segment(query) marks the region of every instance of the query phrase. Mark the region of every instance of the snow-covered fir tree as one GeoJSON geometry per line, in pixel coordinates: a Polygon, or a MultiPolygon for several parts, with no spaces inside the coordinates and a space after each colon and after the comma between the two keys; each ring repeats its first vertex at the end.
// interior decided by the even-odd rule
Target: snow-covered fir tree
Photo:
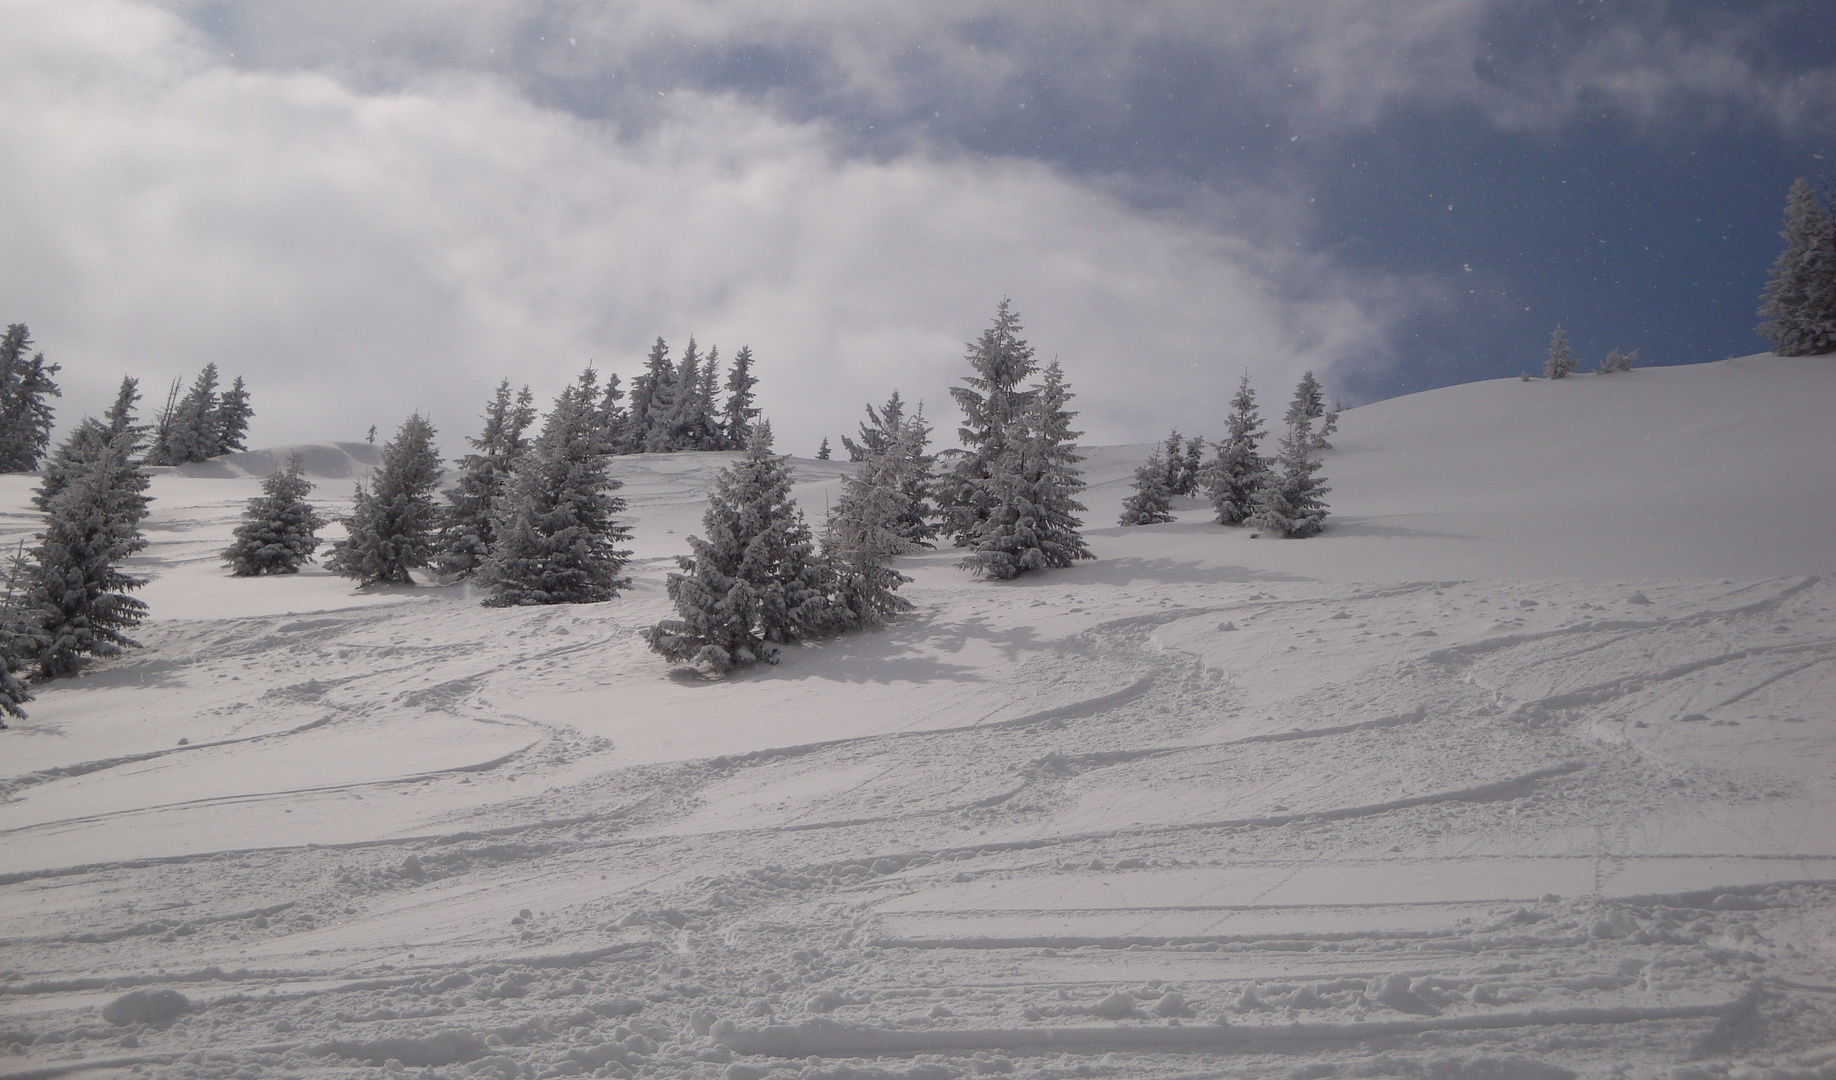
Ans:
{"type": "Polygon", "coordinates": [[[1187,440],[1180,469],[1180,482],[1175,493],[1182,496],[1192,496],[1203,490],[1204,476],[1204,457],[1207,445],[1203,438],[1195,436],[1187,440]]]}
{"type": "Polygon", "coordinates": [[[1602,361],[1599,370],[1601,374],[1607,374],[1632,371],[1638,359],[1638,350],[1623,353],[1615,349],[1610,351],[1602,361]]]}
{"type": "Polygon", "coordinates": [[[118,390],[116,399],[104,413],[103,422],[113,435],[127,435],[130,457],[137,455],[142,450],[148,426],[137,423],[135,409],[141,397],[136,378],[124,376],[118,390]]]}
{"type": "Polygon", "coordinates": [[[727,449],[723,427],[716,402],[719,383],[719,346],[710,346],[704,360],[695,395],[696,406],[693,424],[692,445],[684,448],[710,451],[727,449]]]}
{"type": "Polygon", "coordinates": [[[320,543],[316,532],[328,523],[306,499],[315,485],[305,478],[303,456],[296,451],[262,483],[262,495],[248,501],[232,543],[221,555],[233,576],[242,577],[297,573],[304,564],[311,562],[320,543]]]}
{"type": "Polygon", "coordinates": [[[1056,360],[1046,367],[1041,383],[1027,392],[1024,411],[1001,435],[1002,454],[990,463],[990,476],[976,482],[977,497],[989,507],[988,517],[975,528],[963,565],[978,576],[1006,580],[1028,571],[1067,567],[1078,559],[1095,557],[1081,537],[1083,506],[1074,497],[1085,486],[1077,464],[1083,460],[1074,443],[1079,433],[1069,427],[1076,413],[1065,408],[1072,396],[1056,360]]]}
{"type": "Polygon", "coordinates": [[[1545,378],[1553,380],[1566,378],[1574,369],[1572,350],[1563,329],[1558,326],[1551,333],[1544,371],[1545,378]]]}
{"type": "MultiPolygon", "coordinates": [[[[46,642],[44,628],[50,613],[39,598],[40,592],[36,585],[37,568],[27,555],[24,541],[20,539],[8,556],[3,574],[5,587],[0,590],[0,713],[17,718],[26,717],[23,705],[34,698],[27,680],[46,642]]],[[[7,726],[0,719],[0,731],[7,726]]]]}
{"type": "Polygon", "coordinates": [[[646,450],[652,429],[666,418],[674,402],[675,367],[670,357],[670,348],[660,335],[655,341],[646,359],[645,371],[633,379],[626,430],[618,449],[620,453],[640,453],[646,450]]]}
{"type": "Polygon", "coordinates": [[[238,376],[228,391],[218,393],[219,373],[215,363],[206,365],[186,391],[180,397],[180,382],[174,381],[165,406],[157,416],[147,460],[148,464],[175,465],[206,460],[232,451],[245,449],[244,440],[253,411],[244,381],[238,376]]]}
{"type": "Polygon", "coordinates": [[[826,522],[822,551],[829,564],[833,614],[842,628],[872,628],[881,626],[898,614],[911,609],[911,602],[897,592],[910,579],[892,567],[893,558],[917,550],[919,545],[901,534],[902,517],[909,509],[909,500],[902,489],[904,469],[901,446],[896,442],[862,450],[859,472],[842,477],[842,491],[826,522]]]}
{"type": "MultiPolygon", "coordinates": [[[[1329,511],[1322,497],[1330,491],[1317,474],[1322,464],[1311,419],[1303,409],[1290,408],[1286,432],[1282,439],[1271,477],[1256,494],[1253,512],[1248,520],[1249,525],[1264,534],[1287,538],[1309,537],[1321,532],[1329,511]]],[[[1297,403],[1305,390],[1297,389],[1297,403]]]]}
{"type": "Polygon", "coordinates": [[[598,422],[606,434],[608,444],[615,452],[623,445],[628,418],[627,410],[620,404],[625,396],[618,373],[609,373],[596,413],[598,422]]]}
{"type": "Polygon", "coordinates": [[[661,388],[654,392],[651,412],[652,423],[646,437],[645,452],[657,453],[694,448],[700,434],[701,405],[698,392],[704,360],[692,336],[674,370],[673,377],[667,391],[667,408],[659,408],[666,392],[661,388]]]}
{"type": "Polygon", "coordinates": [[[147,544],[137,527],[147,513],[149,477],[129,458],[130,441],[125,434],[95,442],[95,432],[108,429],[89,420],[70,438],[87,440],[73,450],[63,488],[47,501],[45,527],[31,556],[36,568],[33,601],[44,610],[42,646],[36,661],[39,677],[50,678],[74,674],[84,656],[111,656],[138,644],[124,634],[144,618],[146,604],[126,594],[145,582],[122,571],[118,564],[147,544]]]}
{"type": "Polygon", "coordinates": [[[217,444],[213,456],[246,450],[245,440],[250,420],[254,414],[244,380],[240,375],[232,381],[230,389],[224,392],[219,399],[213,424],[217,435],[217,444]]]}
{"type": "Polygon", "coordinates": [[[899,503],[896,530],[904,539],[922,547],[928,547],[937,534],[931,502],[932,471],[936,458],[928,452],[931,428],[924,418],[921,406],[908,416],[900,392],[895,389],[885,404],[877,408],[869,403],[865,408],[869,420],[858,425],[860,438],[858,442],[844,435],[842,439],[851,461],[863,462],[875,457],[884,460],[881,468],[895,474],[899,503]]]}
{"type": "Polygon", "coordinates": [[[759,381],[752,371],[754,360],[749,346],[743,346],[735,356],[725,383],[727,395],[721,417],[724,448],[731,450],[744,449],[750,441],[753,422],[761,411],[753,405],[755,398],[754,391],[759,381]]]}
{"type": "Polygon", "coordinates": [[[693,664],[721,674],[759,661],[774,663],[781,645],[832,633],[837,621],[829,599],[827,565],[818,555],[803,515],[791,497],[788,458],[773,454],[770,424],[759,423],[744,458],[717,472],[703,521],[703,537],[689,537],[691,554],[677,558],[681,571],[669,574],[666,588],[679,616],[656,624],[644,635],[652,648],[672,662],[693,664]]]}
{"type": "Polygon", "coordinates": [[[940,481],[935,492],[943,529],[959,547],[972,545],[994,509],[994,488],[986,482],[993,477],[993,463],[1008,452],[1007,436],[1021,430],[1035,391],[1022,389],[1023,382],[1037,370],[1032,347],[1020,336],[1021,324],[1008,299],[1000,301],[993,324],[968,346],[967,357],[972,373],[964,377],[965,386],[950,389],[965,418],[957,433],[967,452],[960,455],[950,473],[940,481]]]}
{"type": "MultiPolygon", "coordinates": [[[[493,510],[518,459],[527,451],[529,444],[526,434],[535,417],[533,398],[527,385],[513,395],[509,379],[502,379],[485,410],[481,435],[466,438],[474,452],[460,459],[457,482],[447,496],[432,566],[442,577],[467,579],[485,562],[496,540],[493,510]]],[[[603,410],[599,417],[602,430],[607,430],[603,410]]]]}
{"type": "Polygon", "coordinates": [[[1173,493],[1168,484],[1168,471],[1162,450],[1155,449],[1144,464],[1135,469],[1131,495],[1124,502],[1118,524],[1124,526],[1149,525],[1174,521],[1171,511],[1171,500],[1173,493]]]}
{"type": "Polygon", "coordinates": [[[826,434],[821,441],[815,456],[817,460],[831,460],[832,452],[830,444],[826,434]]]}
{"type": "Polygon", "coordinates": [[[528,452],[519,459],[492,516],[496,540],[476,579],[492,594],[485,602],[489,607],[604,602],[630,584],[621,573],[632,552],[616,546],[629,538],[630,530],[615,520],[626,504],[612,493],[622,486],[609,472],[610,445],[596,412],[600,394],[591,368],[561,394],[528,452]]]}
{"type": "Polygon", "coordinates": [[[1208,494],[1217,512],[1217,522],[1226,525],[1241,525],[1254,512],[1256,495],[1270,480],[1269,462],[1258,451],[1260,440],[1265,433],[1247,372],[1241,379],[1238,391],[1231,401],[1232,411],[1227,420],[1227,436],[1217,447],[1218,455],[1206,468],[1205,478],[1208,494]]]}
{"type": "Polygon", "coordinates": [[[1763,319],[1756,331],[1774,342],[1773,353],[1783,356],[1816,355],[1836,351],[1836,217],[1807,179],[1797,178],[1789,192],[1781,238],[1787,241],[1770,272],[1758,313],[1763,319]]]}
{"type": "Polygon", "coordinates": [[[23,324],[10,324],[0,336],[0,472],[31,472],[36,470],[49,447],[53,420],[53,409],[48,399],[62,395],[52,376],[60,370],[59,365],[47,363],[42,352],[34,352],[28,328],[23,324]]]}
{"type": "Polygon", "coordinates": [[[417,413],[406,419],[393,440],[386,442],[367,488],[359,483],[354,491],[352,512],[344,521],[348,537],[334,543],[326,566],[334,573],[354,579],[360,584],[413,584],[411,569],[425,566],[434,551],[439,512],[434,497],[441,471],[440,460],[433,445],[434,427],[417,413]]]}

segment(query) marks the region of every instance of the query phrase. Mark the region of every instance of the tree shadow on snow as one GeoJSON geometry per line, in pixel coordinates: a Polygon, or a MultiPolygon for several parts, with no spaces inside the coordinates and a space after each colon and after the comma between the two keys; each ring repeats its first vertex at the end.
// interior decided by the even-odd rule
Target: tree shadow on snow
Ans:
{"type": "Polygon", "coordinates": [[[987,680],[978,668],[965,664],[953,664],[929,654],[962,652],[972,641],[990,644],[1012,661],[1022,652],[1043,650],[1050,645],[1030,626],[995,629],[978,617],[944,622],[933,612],[913,612],[882,629],[852,633],[786,650],[779,666],[754,671],[764,678],[813,679],[849,683],[979,683],[987,680]]]}
{"type": "Polygon", "coordinates": [[[1374,518],[1334,517],[1328,520],[1326,528],[1319,536],[1311,539],[1330,539],[1342,537],[1369,537],[1392,538],[1482,540],[1487,538],[1467,534],[1451,533],[1384,523],[1374,518]]]}
{"type": "Polygon", "coordinates": [[[1149,558],[1129,557],[1080,563],[1070,568],[1041,574],[1024,575],[1009,582],[990,583],[1009,588],[1060,587],[1078,584],[1125,585],[1141,582],[1171,584],[1195,584],[1281,582],[1304,582],[1318,580],[1308,576],[1236,565],[1209,565],[1199,562],[1180,562],[1170,558],[1149,558]]]}

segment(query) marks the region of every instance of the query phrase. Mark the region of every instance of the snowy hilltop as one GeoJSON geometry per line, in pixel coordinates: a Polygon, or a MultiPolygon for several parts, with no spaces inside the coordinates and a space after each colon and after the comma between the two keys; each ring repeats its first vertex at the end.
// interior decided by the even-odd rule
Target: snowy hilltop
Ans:
{"type": "MultiPolygon", "coordinates": [[[[1827,470],[1836,457],[1836,367],[1826,358],[1762,358],[1450,387],[1346,410],[1321,457],[1333,491],[1327,528],[1301,543],[1222,525],[1208,496],[1167,491],[1151,524],[1115,525],[1154,446],[1077,447],[1087,554],[1008,581],[965,573],[950,542],[888,558],[909,608],[860,602],[850,632],[776,642],[778,663],[711,680],[652,650],[645,633],[681,616],[682,580],[735,570],[681,564],[708,529],[710,492],[744,480],[817,524],[860,492],[861,465],[745,449],[678,449],[611,457],[622,536],[608,601],[554,606],[484,606],[496,579],[366,586],[304,561],[296,573],[234,577],[221,556],[264,484],[341,518],[382,460],[369,442],[270,448],[151,470],[142,549],[121,561],[147,608],[136,648],[46,684],[4,738],[0,880],[0,1078],[105,1069],[156,1077],[346,1076],[373,1070],[444,1077],[658,1076],[904,1080],[970,1076],[1830,1077],[1836,1065],[1836,829],[1836,511],[1827,470]],[[269,481],[298,453],[291,487],[269,481]]],[[[0,526],[13,542],[41,529],[32,475],[0,475],[0,526]]],[[[884,506],[847,542],[858,553],[898,521],[884,506]]]]}

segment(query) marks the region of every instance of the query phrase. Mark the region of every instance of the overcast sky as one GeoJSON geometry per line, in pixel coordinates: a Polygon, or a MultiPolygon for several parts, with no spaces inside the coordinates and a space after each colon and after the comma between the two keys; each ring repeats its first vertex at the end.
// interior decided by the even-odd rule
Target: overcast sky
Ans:
{"type": "Polygon", "coordinates": [[[1836,6],[1826,0],[1642,3],[1512,0],[1238,0],[1233,3],[481,0],[0,0],[0,322],[25,322],[62,373],[61,421],[102,408],[122,374],[139,375],[150,400],[209,361],[250,382],[254,445],[356,438],[420,409],[456,450],[501,376],[547,396],[588,362],[630,377],[653,338],[753,350],[782,449],[806,455],[897,386],[950,435],[964,346],[1010,296],[1041,358],[1063,362],[1091,442],[1147,441],[1172,426],[1212,435],[1241,371],[1277,404],[1307,367],[1352,402],[1539,368],[1549,328],[1564,324],[1586,369],[1610,348],[1638,348],[1645,363],[1690,363],[1762,350],[1753,315],[1793,176],[1827,174],[1836,132],[1836,6]]]}

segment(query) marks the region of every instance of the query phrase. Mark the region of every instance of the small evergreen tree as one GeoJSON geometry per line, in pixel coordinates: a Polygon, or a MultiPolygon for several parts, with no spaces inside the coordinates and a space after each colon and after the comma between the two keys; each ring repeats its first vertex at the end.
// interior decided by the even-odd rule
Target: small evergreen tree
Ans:
{"type": "Polygon", "coordinates": [[[224,392],[220,398],[210,425],[216,436],[215,456],[226,453],[243,451],[247,449],[244,441],[253,412],[243,378],[237,375],[228,391],[224,392]]]}
{"type": "Polygon", "coordinates": [[[146,604],[126,594],[145,582],[120,570],[118,563],[146,546],[138,527],[147,512],[149,477],[128,459],[129,439],[123,435],[95,444],[93,432],[107,430],[91,420],[70,438],[87,440],[69,456],[73,465],[61,490],[47,501],[45,526],[32,557],[37,569],[33,602],[45,612],[38,663],[39,677],[50,678],[74,674],[83,656],[112,656],[138,643],[124,635],[144,618],[146,604]]]}
{"type": "Polygon", "coordinates": [[[908,507],[902,487],[903,473],[898,444],[864,451],[859,472],[842,478],[842,491],[826,524],[823,546],[832,581],[832,609],[841,627],[876,628],[913,606],[908,599],[898,594],[898,588],[912,580],[892,567],[893,558],[917,550],[918,545],[901,534],[901,519],[908,507]]]}
{"type": "Polygon", "coordinates": [[[1005,297],[999,304],[993,324],[970,346],[966,358],[973,372],[964,378],[964,386],[951,388],[951,394],[965,415],[958,436],[967,450],[935,490],[944,530],[958,546],[970,546],[980,534],[981,527],[995,510],[995,487],[987,483],[994,475],[994,462],[1007,453],[1007,435],[1025,430],[1024,420],[1036,391],[1021,389],[1023,382],[1037,370],[1032,347],[1020,336],[1022,325],[1005,297]]]}
{"type": "MultiPolygon", "coordinates": [[[[43,630],[50,613],[38,598],[37,580],[38,570],[26,553],[24,540],[20,540],[8,560],[4,573],[4,591],[0,595],[0,712],[16,718],[26,718],[22,705],[34,699],[26,679],[47,642],[43,630]]],[[[0,731],[7,726],[0,719],[0,731]]]]}
{"type": "Polygon", "coordinates": [[[1193,485],[1184,477],[1185,465],[1185,456],[1183,450],[1185,444],[1183,436],[1175,429],[1170,434],[1168,439],[1159,453],[1163,470],[1163,483],[1170,495],[1181,495],[1190,494],[1193,485]]]}
{"type": "Polygon", "coordinates": [[[1172,492],[1167,481],[1167,470],[1162,451],[1158,449],[1151,453],[1146,463],[1136,468],[1134,475],[1133,492],[1125,501],[1118,523],[1123,526],[1148,525],[1174,521],[1171,511],[1172,492]]]}
{"type": "Polygon", "coordinates": [[[1575,369],[1571,349],[1563,329],[1559,326],[1552,331],[1544,370],[1546,379],[1563,379],[1575,369]]]}
{"type": "Polygon", "coordinates": [[[263,495],[250,500],[242,515],[242,522],[235,530],[233,543],[221,556],[235,577],[297,573],[303,564],[311,562],[319,544],[316,531],[328,524],[305,499],[315,485],[304,477],[303,456],[297,451],[263,482],[263,495]]]}
{"type": "Polygon", "coordinates": [[[434,426],[417,413],[405,420],[394,439],[385,443],[376,469],[371,475],[368,490],[360,483],[353,494],[353,512],[344,521],[348,536],[334,544],[326,566],[334,573],[357,580],[361,587],[376,583],[413,585],[410,569],[426,565],[433,551],[438,513],[434,498],[440,475],[440,460],[433,446],[434,426]]]}
{"type": "Polygon", "coordinates": [[[1638,356],[1637,349],[1623,354],[1615,348],[1608,353],[1601,363],[1600,374],[1606,374],[1632,371],[1638,356]]]}
{"type": "Polygon", "coordinates": [[[1077,414],[1064,408],[1072,396],[1056,361],[1046,367],[1042,382],[1027,392],[1025,412],[1001,435],[1002,454],[990,464],[990,477],[977,482],[977,496],[989,509],[989,514],[972,536],[972,552],[962,563],[978,576],[1004,580],[1032,570],[1068,567],[1076,559],[1095,557],[1081,537],[1081,519],[1076,515],[1086,510],[1074,497],[1085,485],[1076,466],[1081,460],[1069,422],[1077,414]]]}
{"type": "Polygon", "coordinates": [[[520,606],[568,603],[592,603],[608,600],[630,584],[620,573],[632,553],[615,546],[629,538],[630,530],[614,519],[626,504],[612,494],[622,485],[609,475],[610,446],[597,414],[598,392],[590,367],[577,383],[563,391],[528,453],[520,458],[492,517],[497,539],[477,578],[491,593],[488,606],[520,606]]]}
{"type": "Polygon", "coordinates": [[[1806,178],[1796,179],[1788,196],[1781,238],[1787,242],[1770,272],[1758,313],[1764,319],[1756,331],[1774,342],[1774,353],[1783,356],[1815,355],[1836,351],[1836,218],[1806,178]]]}
{"type": "Polygon", "coordinates": [[[1217,512],[1217,522],[1226,525],[1242,525],[1254,511],[1256,494],[1271,480],[1268,462],[1258,451],[1259,440],[1265,434],[1247,372],[1241,379],[1239,389],[1232,401],[1232,412],[1227,421],[1227,437],[1218,447],[1218,457],[1207,467],[1206,478],[1208,493],[1217,512]]]}
{"type": "Polygon", "coordinates": [[[930,547],[937,530],[931,521],[931,471],[936,458],[927,452],[931,428],[924,419],[921,407],[908,417],[901,394],[895,389],[885,404],[877,409],[869,403],[865,408],[869,420],[858,425],[861,440],[857,442],[844,435],[842,441],[852,461],[858,462],[879,459],[880,469],[893,475],[898,504],[895,529],[904,540],[919,547],[930,547]]]}
{"type": "Polygon", "coordinates": [[[1204,481],[1204,466],[1205,440],[1196,436],[1187,440],[1180,469],[1180,489],[1175,493],[1184,496],[1191,496],[1196,494],[1202,489],[1204,481]]]}
{"type": "Polygon", "coordinates": [[[745,457],[717,473],[703,522],[704,537],[689,537],[691,554],[677,558],[681,571],[669,574],[665,588],[679,615],[651,627],[644,636],[653,649],[673,662],[694,664],[720,674],[760,661],[775,663],[780,645],[830,633],[837,621],[829,603],[826,565],[815,553],[810,531],[790,492],[792,475],[787,458],[772,454],[770,424],[759,423],[745,457]]]}
{"type": "Polygon", "coordinates": [[[1321,497],[1331,490],[1324,486],[1324,479],[1316,475],[1321,466],[1311,419],[1304,410],[1290,409],[1287,432],[1281,441],[1273,478],[1257,492],[1254,511],[1247,522],[1261,532],[1287,538],[1304,538],[1320,533],[1327,515],[1327,506],[1321,497]]]}
{"type": "Polygon", "coordinates": [[[459,474],[441,518],[441,529],[431,565],[443,578],[464,579],[475,573],[488,557],[497,538],[492,513],[517,460],[529,449],[526,433],[535,416],[533,397],[526,385],[513,398],[510,381],[503,378],[485,410],[483,431],[477,438],[467,437],[467,443],[476,450],[459,461],[459,474]]]}
{"type": "Polygon", "coordinates": [[[832,452],[829,441],[825,435],[822,439],[820,444],[816,453],[816,460],[831,460],[832,452]]]}
{"type": "Polygon", "coordinates": [[[744,449],[750,441],[752,423],[761,411],[753,405],[755,399],[754,390],[760,380],[752,373],[753,359],[749,346],[743,346],[735,356],[725,384],[727,396],[722,413],[722,426],[725,449],[734,450],[744,449]]]}
{"type": "Polygon", "coordinates": [[[59,365],[46,363],[43,352],[33,352],[28,328],[23,324],[10,324],[0,336],[0,472],[35,472],[50,445],[53,410],[47,399],[62,395],[52,376],[60,370],[59,365]]]}

